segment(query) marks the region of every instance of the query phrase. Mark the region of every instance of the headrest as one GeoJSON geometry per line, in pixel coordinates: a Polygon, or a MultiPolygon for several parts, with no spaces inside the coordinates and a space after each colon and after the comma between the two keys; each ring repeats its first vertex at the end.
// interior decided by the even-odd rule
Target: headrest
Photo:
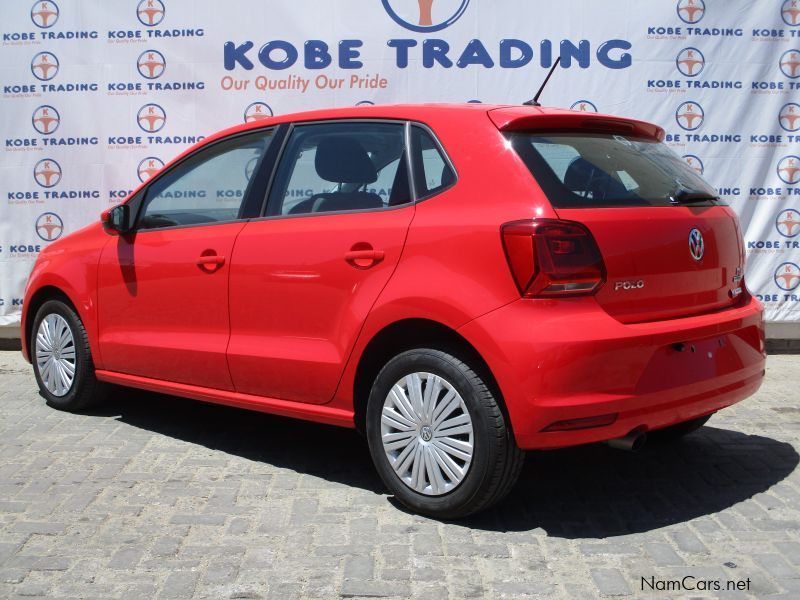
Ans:
{"type": "Polygon", "coordinates": [[[594,199],[617,198],[624,198],[628,193],[626,187],[604,170],[598,167],[580,156],[571,162],[565,174],[564,185],[571,191],[580,195],[591,193],[594,199]]]}
{"type": "Polygon", "coordinates": [[[366,192],[351,192],[349,193],[338,193],[324,194],[324,196],[315,212],[326,212],[348,210],[363,210],[374,209],[383,207],[382,199],[377,194],[366,192]]]}
{"type": "Polygon", "coordinates": [[[564,176],[564,185],[570,190],[583,192],[588,191],[586,187],[592,178],[593,172],[596,168],[592,163],[581,157],[576,157],[570,164],[564,176]]]}
{"type": "Polygon", "coordinates": [[[357,140],[344,136],[331,136],[323,139],[317,147],[315,159],[315,167],[318,175],[324,180],[337,183],[371,183],[377,181],[377,172],[365,149],[357,140]]]}

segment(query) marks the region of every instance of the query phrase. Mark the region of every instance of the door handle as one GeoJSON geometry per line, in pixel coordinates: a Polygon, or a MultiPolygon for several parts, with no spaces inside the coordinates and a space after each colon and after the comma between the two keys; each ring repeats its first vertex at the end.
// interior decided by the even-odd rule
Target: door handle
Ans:
{"type": "Polygon", "coordinates": [[[219,268],[224,265],[225,261],[225,257],[220,255],[212,254],[205,254],[198,257],[197,261],[197,265],[202,268],[206,270],[215,270],[219,268]]]}
{"type": "Polygon", "coordinates": [[[357,244],[346,253],[344,257],[346,261],[354,267],[363,269],[371,267],[377,264],[383,260],[385,256],[385,251],[377,250],[368,245],[357,244]]]}
{"type": "Polygon", "coordinates": [[[374,250],[350,250],[345,255],[346,260],[351,261],[362,260],[379,261],[383,259],[385,255],[384,251],[374,250]]]}

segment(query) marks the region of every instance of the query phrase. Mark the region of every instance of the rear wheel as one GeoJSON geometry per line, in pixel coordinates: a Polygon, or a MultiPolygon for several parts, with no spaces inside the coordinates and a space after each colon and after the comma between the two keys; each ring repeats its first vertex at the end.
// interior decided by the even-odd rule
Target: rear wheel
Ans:
{"type": "Polygon", "coordinates": [[[414,349],[400,354],[389,361],[379,373],[372,388],[367,409],[367,435],[372,458],[383,481],[399,501],[416,512],[440,518],[458,518],[480,511],[499,501],[509,492],[519,475],[525,455],[519,450],[496,398],[484,381],[468,364],[448,353],[432,349],[414,349]]]}
{"type": "Polygon", "coordinates": [[[650,432],[648,436],[650,440],[655,441],[669,442],[678,440],[704,426],[714,413],[688,421],[683,422],[672,426],[650,432]]]}
{"type": "Polygon", "coordinates": [[[99,402],[104,394],[105,386],[95,378],[95,370],[85,329],[79,317],[72,308],[65,303],[58,300],[49,300],[42,305],[37,313],[33,324],[30,353],[33,364],[35,377],[41,393],[49,405],[60,410],[73,411],[83,410],[99,402]]]}

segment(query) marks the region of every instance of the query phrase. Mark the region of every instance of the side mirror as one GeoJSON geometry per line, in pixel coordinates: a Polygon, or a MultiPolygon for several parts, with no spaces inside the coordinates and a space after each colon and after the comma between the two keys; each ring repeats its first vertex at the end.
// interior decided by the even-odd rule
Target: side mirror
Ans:
{"type": "Polygon", "coordinates": [[[101,213],[101,221],[104,227],[108,231],[113,231],[122,234],[130,232],[132,228],[130,221],[130,207],[126,204],[121,204],[106,210],[101,213]]]}

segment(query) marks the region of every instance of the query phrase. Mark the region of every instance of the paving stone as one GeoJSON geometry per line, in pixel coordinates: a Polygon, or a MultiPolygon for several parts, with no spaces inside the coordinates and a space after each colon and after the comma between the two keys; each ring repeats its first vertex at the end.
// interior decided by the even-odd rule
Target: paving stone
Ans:
{"type": "MultiPolygon", "coordinates": [[[[719,593],[720,597],[800,598],[800,423],[797,412],[784,410],[797,404],[796,382],[800,380],[800,357],[769,356],[767,379],[757,395],[714,416],[707,426],[675,445],[649,445],[636,455],[596,446],[530,454],[518,485],[507,500],[494,510],[456,522],[437,522],[397,508],[372,468],[364,440],[355,432],[131,390],[116,390],[109,404],[85,415],[50,410],[37,394],[32,375],[17,353],[0,352],[0,597],[280,599],[305,598],[539,598],[656,597],[642,589],[641,579],[678,580],[684,577],[751,582],[750,591],[719,593]]],[[[710,596],[687,591],[684,596],[710,596]]]]}
{"type": "Polygon", "coordinates": [[[368,556],[350,556],[345,560],[344,567],[344,577],[350,579],[357,579],[368,580],[373,578],[374,568],[374,562],[372,558],[368,556]]]}
{"type": "Polygon", "coordinates": [[[159,597],[164,599],[173,598],[188,598],[193,595],[200,573],[188,571],[182,571],[180,572],[174,572],[168,575],[161,589],[159,597]]]}
{"type": "Polygon", "coordinates": [[[784,581],[788,579],[800,579],[800,571],[795,567],[791,565],[782,557],[776,554],[758,554],[753,557],[754,561],[761,566],[770,574],[775,578],[784,581]]]}
{"type": "Polygon", "coordinates": [[[680,550],[690,553],[706,554],[710,551],[697,536],[687,528],[682,528],[671,533],[671,536],[680,550]]]}
{"type": "Polygon", "coordinates": [[[409,584],[402,582],[388,582],[369,580],[344,579],[341,590],[341,596],[345,598],[362,597],[408,597],[410,594],[410,588],[409,584]]]}
{"type": "Polygon", "coordinates": [[[774,543],[776,549],[783,557],[795,565],[800,565],[800,543],[796,542],[778,541],[774,543]]]}
{"type": "Polygon", "coordinates": [[[671,566],[684,564],[683,560],[673,549],[668,543],[648,543],[643,546],[647,554],[653,561],[656,566],[671,566]]]}
{"type": "Polygon", "coordinates": [[[591,570],[591,576],[600,594],[604,596],[626,596],[632,593],[622,573],[619,569],[611,568],[598,568],[591,570]]]}
{"type": "Polygon", "coordinates": [[[111,559],[107,564],[107,568],[114,569],[134,570],[137,564],[141,559],[143,553],[141,549],[135,548],[123,548],[114,553],[111,559]]]}

